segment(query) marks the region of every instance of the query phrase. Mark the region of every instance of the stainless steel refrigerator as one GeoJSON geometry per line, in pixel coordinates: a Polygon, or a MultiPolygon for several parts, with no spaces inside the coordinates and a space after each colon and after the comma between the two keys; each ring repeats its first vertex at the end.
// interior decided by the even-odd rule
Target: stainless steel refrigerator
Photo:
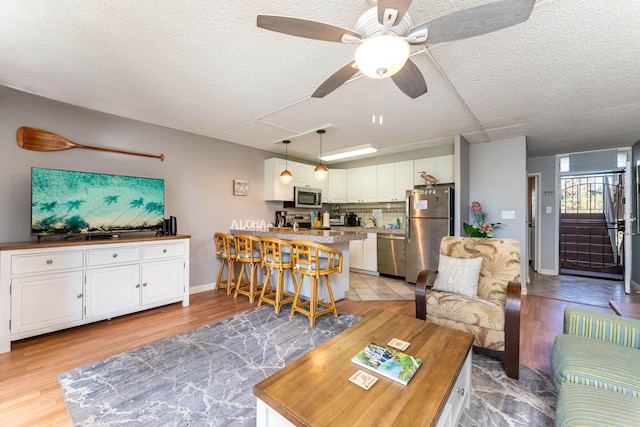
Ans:
{"type": "Polygon", "coordinates": [[[441,239],[445,236],[453,235],[454,226],[453,219],[453,188],[447,187],[440,187],[431,189],[421,189],[407,190],[406,199],[406,214],[407,218],[406,231],[405,281],[415,283],[419,272],[426,269],[433,270],[437,269],[439,257],[438,255],[441,239]]]}

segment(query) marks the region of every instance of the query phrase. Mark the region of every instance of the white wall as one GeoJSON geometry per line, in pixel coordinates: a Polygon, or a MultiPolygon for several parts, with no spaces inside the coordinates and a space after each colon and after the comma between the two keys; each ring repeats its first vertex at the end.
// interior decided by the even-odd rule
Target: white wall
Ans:
{"type": "MultiPolygon", "coordinates": [[[[469,201],[479,201],[487,215],[488,222],[493,223],[500,222],[504,225],[494,231],[494,237],[512,238],[520,241],[521,247],[522,285],[523,293],[526,293],[526,282],[528,266],[526,261],[528,258],[526,241],[527,229],[527,180],[526,157],[526,137],[519,137],[483,143],[469,144],[469,201]],[[501,211],[515,211],[515,219],[501,219],[501,211]]],[[[470,212],[466,222],[474,222],[470,212]]]]}
{"type": "Polygon", "coordinates": [[[263,161],[274,154],[259,150],[80,108],[27,94],[0,86],[0,236],[0,242],[30,241],[30,167],[54,168],[161,178],[165,180],[165,212],[178,218],[178,233],[191,235],[191,268],[190,287],[214,283],[218,268],[212,237],[215,232],[228,230],[234,221],[258,220],[273,221],[271,213],[275,208],[263,201],[263,161]],[[34,152],[21,149],[16,143],[16,130],[22,126],[37,127],[60,135],[79,143],[153,154],[165,153],[165,162],[149,158],[81,149],[52,152],[34,152]],[[249,180],[249,196],[232,196],[232,182],[234,178],[249,180]]]}
{"type": "Polygon", "coordinates": [[[463,230],[463,223],[468,221],[470,209],[469,190],[469,165],[470,161],[469,154],[469,143],[461,136],[457,136],[455,142],[455,181],[456,185],[455,192],[455,235],[458,236],[465,234],[463,230]]]}
{"type": "Polygon", "coordinates": [[[539,183],[540,189],[540,199],[541,213],[539,222],[540,232],[540,248],[539,273],[553,275],[558,271],[558,267],[556,263],[558,250],[555,234],[556,227],[557,209],[556,203],[558,196],[555,170],[556,160],[556,156],[546,156],[527,159],[527,168],[529,173],[538,173],[542,175],[539,183]],[[547,213],[546,207],[551,207],[551,213],[547,213]]]}
{"type": "MultiPolygon", "coordinates": [[[[631,274],[632,285],[634,286],[636,291],[640,291],[640,262],[637,262],[640,257],[640,211],[638,208],[638,199],[640,191],[640,182],[639,178],[636,174],[637,171],[636,166],[640,164],[640,141],[632,146],[631,177],[633,186],[632,195],[632,210],[635,220],[632,224],[632,233],[630,237],[632,240],[632,253],[633,257],[636,261],[632,263],[631,274]]],[[[633,289],[631,293],[635,293],[633,289]]]]}

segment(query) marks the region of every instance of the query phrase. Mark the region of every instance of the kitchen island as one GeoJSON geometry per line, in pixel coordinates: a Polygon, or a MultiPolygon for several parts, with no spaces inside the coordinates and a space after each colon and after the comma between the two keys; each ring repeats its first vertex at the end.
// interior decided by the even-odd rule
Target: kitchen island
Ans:
{"type": "MultiPolygon", "coordinates": [[[[245,234],[254,236],[259,238],[264,237],[278,238],[284,240],[301,240],[318,243],[340,250],[343,254],[342,263],[342,274],[332,274],[330,278],[333,293],[336,300],[344,299],[345,294],[349,287],[349,242],[352,240],[363,240],[367,238],[367,232],[338,230],[332,229],[328,230],[318,229],[300,229],[294,232],[292,228],[271,228],[263,230],[249,230],[231,229],[229,233],[233,235],[240,234],[245,234]]],[[[285,290],[292,293],[296,291],[288,274],[285,274],[285,290]]],[[[308,299],[310,294],[309,289],[309,284],[305,280],[301,290],[301,295],[308,299]]],[[[330,300],[325,286],[320,287],[319,298],[325,301],[330,300]]]]}

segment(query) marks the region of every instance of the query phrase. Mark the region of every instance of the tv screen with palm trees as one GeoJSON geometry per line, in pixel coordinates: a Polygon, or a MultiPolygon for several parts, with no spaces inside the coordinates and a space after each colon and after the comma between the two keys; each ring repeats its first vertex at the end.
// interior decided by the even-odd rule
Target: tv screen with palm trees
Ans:
{"type": "Polygon", "coordinates": [[[162,231],[164,222],[164,180],[160,179],[40,168],[32,168],[31,181],[31,234],[35,236],[73,234],[116,234],[121,232],[144,231],[162,231]]]}

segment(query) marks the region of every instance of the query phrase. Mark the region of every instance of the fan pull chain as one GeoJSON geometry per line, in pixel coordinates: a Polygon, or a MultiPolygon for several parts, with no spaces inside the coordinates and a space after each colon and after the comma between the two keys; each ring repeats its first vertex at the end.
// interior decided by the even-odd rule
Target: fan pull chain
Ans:
{"type": "Polygon", "coordinates": [[[380,89],[380,79],[372,79],[374,84],[373,93],[373,103],[372,124],[376,124],[376,120],[380,126],[383,124],[383,117],[381,111],[381,103],[380,98],[381,100],[380,89]]]}

